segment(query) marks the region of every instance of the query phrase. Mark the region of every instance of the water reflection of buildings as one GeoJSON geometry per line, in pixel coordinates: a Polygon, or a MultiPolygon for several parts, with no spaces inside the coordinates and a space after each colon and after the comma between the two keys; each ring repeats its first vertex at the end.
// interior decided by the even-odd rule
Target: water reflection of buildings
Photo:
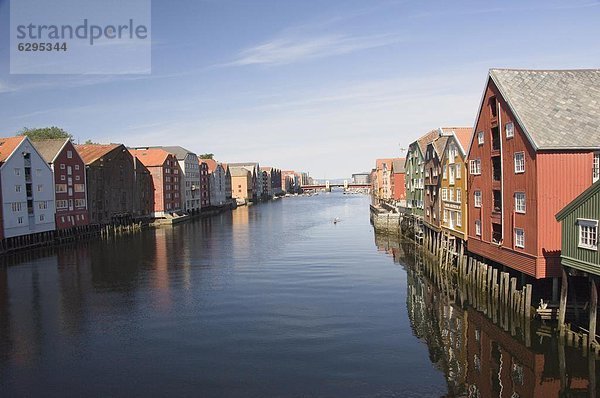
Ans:
{"type": "Polygon", "coordinates": [[[559,339],[533,325],[533,340],[528,345],[524,340],[515,337],[477,310],[454,301],[454,297],[460,297],[451,284],[442,284],[441,288],[430,280],[425,274],[423,261],[414,249],[413,244],[395,244],[386,237],[376,237],[377,248],[393,255],[394,261],[404,265],[407,273],[407,308],[410,321],[415,335],[428,345],[431,360],[446,376],[449,396],[474,397],[597,397],[596,381],[599,376],[594,356],[583,357],[580,351],[558,343],[559,339]]]}

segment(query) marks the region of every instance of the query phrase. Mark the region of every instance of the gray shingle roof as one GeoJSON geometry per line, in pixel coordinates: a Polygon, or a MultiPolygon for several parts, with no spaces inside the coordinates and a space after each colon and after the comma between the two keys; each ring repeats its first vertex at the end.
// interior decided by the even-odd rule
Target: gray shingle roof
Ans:
{"type": "MultiPolygon", "coordinates": [[[[405,158],[396,158],[392,160],[392,168],[395,174],[396,173],[405,173],[405,158]]],[[[361,173],[364,174],[369,174],[367,173],[361,173]]]]}
{"type": "Polygon", "coordinates": [[[34,146],[47,163],[52,163],[53,161],[68,139],[66,137],[61,139],[52,139],[40,140],[32,141],[34,146]]]}
{"type": "Polygon", "coordinates": [[[184,160],[188,153],[190,153],[196,155],[195,153],[180,146],[157,146],[152,148],[161,148],[170,153],[174,154],[178,160],[184,160]]]}
{"type": "Polygon", "coordinates": [[[539,150],[548,149],[587,149],[600,148],[600,69],[586,70],[526,70],[490,69],[490,76],[511,108],[519,123],[535,148],[539,150]]]}

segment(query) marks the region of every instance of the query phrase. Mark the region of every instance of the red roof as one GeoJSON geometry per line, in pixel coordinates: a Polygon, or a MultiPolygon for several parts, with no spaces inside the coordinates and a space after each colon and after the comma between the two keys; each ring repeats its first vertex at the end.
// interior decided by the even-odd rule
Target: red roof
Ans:
{"type": "Polygon", "coordinates": [[[454,128],[454,132],[457,139],[461,145],[465,153],[468,152],[472,135],[473,135],[473,129],[470,127],[461,127],[459,128],[454,128]]]}
{"type": "Polygon", "coordinates": [[[393,159],[391,158],[385,158],[381,159],[376,159],[376,169],[382,169],[384,164],[385,164],[388,170],[391,170],[392,166],[392,163],[393,159]]]}
{"type": "Polygon", "coordinates": [[[94,162],[98,159],[105,155],[116,148],[122,144],[84,144],[82,145],[76,145],[75,147],[80,156],[83,160],[85,164],[90,164],[94,162]]]}
{"type": "Polygon", "coordinates": [[[14,151],[22,142],[25,138],[25,136],[16,136],[14,137],[0,138],[0,163],[5,162],[8,158],[14,151]]]}
{"type": "Polygon", "coordinates": [[[206,163],[208,167],[208,172],[212,174],[217,167],[217,162],[213,159],[199,159],[199,163],[206,163]]]}
{"type": "Polygon", "coordinates": [[[173,155],[172,154],[160,148],[149,148],[147,149],[129,149],[129,152],[138,159],[147,167],[152,167],[163,166],[169,155],[173,155]]]}

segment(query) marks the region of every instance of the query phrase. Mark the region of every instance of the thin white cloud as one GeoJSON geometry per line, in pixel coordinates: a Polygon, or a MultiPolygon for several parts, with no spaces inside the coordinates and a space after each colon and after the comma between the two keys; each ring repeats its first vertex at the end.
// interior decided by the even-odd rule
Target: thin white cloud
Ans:
{"type": "Polygon", "coordinates": [[[266,65],[280,65],[293,63],[310,59],[320,58],[351,53],[364,50],[391,45],[401,42],[402,38],[396,35],[351,36],[339,34],[330,34],[321,36],[305,37],[286,37],[276,38],[253,47],[243,50],[235,60],[222,66],[237,66],[261,64],[266,65]]]}

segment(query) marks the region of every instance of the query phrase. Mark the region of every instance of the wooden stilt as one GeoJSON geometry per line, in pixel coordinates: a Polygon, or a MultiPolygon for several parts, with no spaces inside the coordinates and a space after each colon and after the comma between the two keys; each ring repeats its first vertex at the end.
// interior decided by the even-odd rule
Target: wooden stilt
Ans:
{"type": "Polygon", "coordinates": [[[560,298],[558,320],[558,326],[560,331],[560,335],[564,337],[565,329],[565,318],[567,298],[568,285],[568,281],[566,272],[563,266],[562,271],[562,277],[560,298]]]}
{"type": "Polygon", "coordinates": [[[596,327],[597,305],[597,289],[596,282],[594,276],[590,276],[590,296],[589,319],[589,343],[595,342],[596,336],[596,327]]]}

